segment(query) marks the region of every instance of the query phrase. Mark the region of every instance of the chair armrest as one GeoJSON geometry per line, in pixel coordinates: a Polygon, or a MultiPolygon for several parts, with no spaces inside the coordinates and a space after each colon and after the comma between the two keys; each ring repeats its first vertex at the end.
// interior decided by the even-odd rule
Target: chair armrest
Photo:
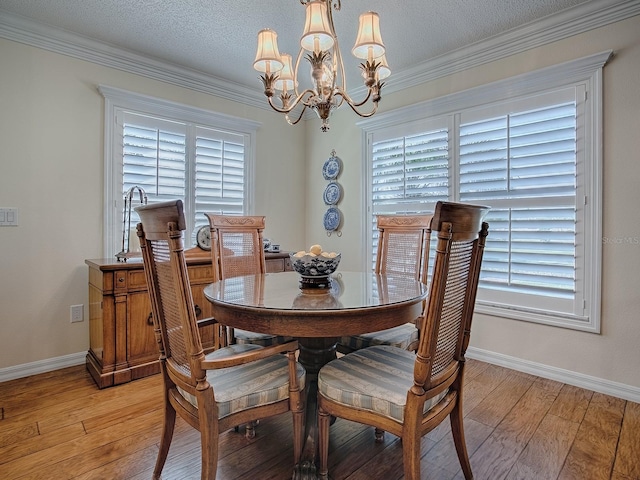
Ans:
{"type": "Polygon", "coordinates": [[[204,369],[213,369],[226,368],[247,363],[279,354],[287,352],[296,352],[298,349],[298,343],[296,339],[294,341],[262,348],[243,353],[232,355],[231,356],[205,360],[199,365],[204,369]]]}
{"type": "Polygon", "coordinates": [[[211,325],[215,325],[219,323],[215,318],[211,317],[203,319],[197,320],[197,324],[198,328],[206,327],[207,326],[211,325]]]}

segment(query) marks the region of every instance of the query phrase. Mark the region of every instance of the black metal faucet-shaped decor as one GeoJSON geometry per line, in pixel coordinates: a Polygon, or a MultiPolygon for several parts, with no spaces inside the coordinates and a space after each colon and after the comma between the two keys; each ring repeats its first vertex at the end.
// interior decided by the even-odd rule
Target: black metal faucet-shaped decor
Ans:
{"type": "Polygon", "coordinates": [[[126,193],[124,197],[123,222],[122,241],[122,250],[115,256],[119,261],[126,262],[128,258],[140,256],[140,252],[133,252],[131,242],[131,213],[133,201],[136,191],[138,192],[140,205],[146,205],[148,201],[145,191],[140,186],[132,186],[126,193]]]}

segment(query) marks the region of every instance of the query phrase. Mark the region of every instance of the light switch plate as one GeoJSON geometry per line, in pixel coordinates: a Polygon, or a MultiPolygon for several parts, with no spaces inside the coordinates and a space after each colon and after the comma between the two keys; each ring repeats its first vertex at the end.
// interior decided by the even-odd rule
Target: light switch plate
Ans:
{"type": "Polygon", "coordinates": [[[84,307],[81,303],[80,305],[71,305],[70,308],[70,319],[71,323],[81,322],[84,321],[84,307]]]}
{"type": "Polygon", "coordinates": [[[18,226],[18,208],[0,208],[0,226],[18,226]]]}

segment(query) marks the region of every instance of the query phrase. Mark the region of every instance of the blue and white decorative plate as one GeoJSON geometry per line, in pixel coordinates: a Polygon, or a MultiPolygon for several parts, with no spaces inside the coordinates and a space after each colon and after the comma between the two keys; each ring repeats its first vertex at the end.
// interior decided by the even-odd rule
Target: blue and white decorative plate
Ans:
{"type": "Polygon", "coordinates": [[[341,171],[342,167],[342,163],[339,157],[335,156],[331,156],[324,164],[322,170],[323,176],[325,180],[333,180],[337,178],[341,171]]]}
{"type": "Polygon", "coordinates": [[[327,185],[323,195],[324,201],[326,205],[335,205],[340,202],[342,195],[342,189],[340,185],[336,182],[332,182],[327,185]]]}
{"type": "Polygon", "coordinates": [[[325,213],[323,221],[324,221],[324,226],[325,230],[330,231],[334,231],[338,229],[342,220],[342,216],[340,210],[336,207],[330,207],[325,213]]]}

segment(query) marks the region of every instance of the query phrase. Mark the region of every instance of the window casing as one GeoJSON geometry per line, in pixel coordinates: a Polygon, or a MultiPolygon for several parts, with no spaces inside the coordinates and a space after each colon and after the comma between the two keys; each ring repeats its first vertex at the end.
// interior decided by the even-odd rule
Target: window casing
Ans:
{"type": "Polygon", "coordinates": [[[390,112],[361,122],[365,144],[365,177],[367,181],[367,257],[365,266],[370,267],[376,246],[375,214],[431,212],[439,199],[488,205],[492,208],[487,218],[490,225],[476,306],[477,312],[595,332],[600,331],[601,209],[601,174],[602,68],[612,52],[599,54],[390,112]]]}
{"type": "MultiPolygon", "coordinates": [[[[195,244],[195,230],[207,222],[204,212],[231,214],[250,214],[253,210],[255,139],[258,123],[104,86],[98,87],[105,98],[105,198],[104,255],[109,258],[122,249],[124,195],[133,186],[141,187],[147,195],[149,203],[180,198],[184,201],[187,227],[185,244],[195,244]]],[[[137,222],[137,216],[132,211],[131,226],[137,222]]]]}

